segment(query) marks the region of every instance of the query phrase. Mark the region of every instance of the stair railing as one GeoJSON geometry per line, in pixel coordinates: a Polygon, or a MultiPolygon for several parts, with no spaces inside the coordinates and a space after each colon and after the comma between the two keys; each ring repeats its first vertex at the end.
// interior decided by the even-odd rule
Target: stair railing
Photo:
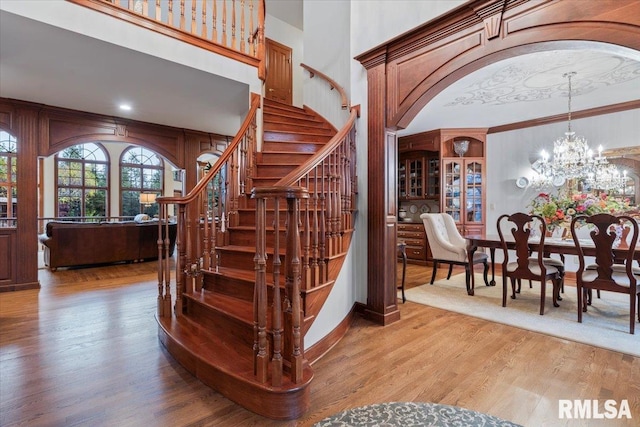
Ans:
{"type": "MultiPolygon", "coordinates": [[[[244,189],[252,187],[252,178],[255,161],[256,144],[257,112],[260,105],[260,95],[252,94],[250,109],[236,136],[215,163],[209,169],[205,175],[187,195],[182,197],[160,197],[155,200],[159,203],[159,236],[168,236],[169,212],[169,205],[174,204],[177,209],[177,216],[178,227],[176,240],[177,254],[175,269],[176,292],[175,315],[180,316],[184,311],[183,294],[187,289],[200,292],[202,285],[202,270],[217,270],[219,263],[215,247],[225,243],[226,229],[229,224],[236,224],[239,207],[243,205],[244,189]],[[162,226],[167,229],[162,233],[162,226]]],[[[171,272],[168,242],[158,238],[158,317],[171,317],[171,272]]]]}
{"type": "Polygon", "coordinates": [[[188,8],[185,0],[67,0],[157,32],[257,67],[260,78],[264,80],[264,38],[265,0],[192,0],[188,8]]]}
{"type": "MultiPolygon", "coordinates": [[[[269,371],[272,387],[282,384],[283,369],[287,367],[292,383],[303,382],[303,370],[305,362],[302,329],[303,314],[306,310],[302,305],[301,290],[307,290],[329,283],[328,260],[346,252],[342,238],[344,233],[353,229],[353,216],[357,191],[356,168],[356,119],[359,115],[359,107],[351,107],[348,122],[326,145],[302,165],[284,177],[273,186],[252,189],[252,196],[256,201],[256,253],[255,258],[256,281],[254,291],[254,369],[257,380],[264,383],[269,382],[269,371]],[[266,216],[267,205],[274,207],[274,248],[272,264],[273,280],[273,306],[271,316],[272,356],[269,357],[267,325],[268,311],[267,289],[266,216]],[[286,245],[285,254],[285,280],[284,297],[280,299],[280,257],[279,208],[281,200],[287,204],[287,214],[285,224],[286,245]]],[[[331,79],[307,66],[302,66],[310,72],[310,76],[318,75],[328,81],[331,89],[337,88],[341,96],[342,108],[349,108],[344,90],[331,79]]]]}

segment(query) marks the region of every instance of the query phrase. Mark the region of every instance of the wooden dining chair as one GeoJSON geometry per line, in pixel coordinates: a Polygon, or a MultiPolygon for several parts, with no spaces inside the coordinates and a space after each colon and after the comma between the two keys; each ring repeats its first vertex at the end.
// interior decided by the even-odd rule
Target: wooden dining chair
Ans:
{"type": "Polygon", "coordinates": [[[546,231],[546,226],[542,217],[519,212],[512,214],[505,214],[498,217],[497,227],[504,256],[502,265],[503,293],[502,306],[506,307],[507,285],[507,279],[510,279],[512,291],[511,299],[516,299],[516,284],[524,279],[541,283],[540,315],[544,314],[546,291],[546,281],[551,280],[553,287],[552,298],[554,307],[559,307],[558,301],[562,278],[558,268],[545,262],[544,251],[544,243],[546,231]],[[510,261],[508,244],[503,230],[511,224],[509,230],[513,238],[515,254],[515,261],[510,261]],[[531,248],[529,240],[535,230],[541,230],[542,232],[538,243],[531,248]],[[530,249],[532,249],[536,256],[530,256],[530,249]]]}
{"type": "Polygon", "coordinates": [[[636,245],[638,241],[639,228],[638,224],[631,216],[625,215],[618,216],[604,213],[589,216],[581,215],[575,216],[571,223],[571,231],[575,245],[578,251],[579,267],[576,273],[578,322],[582,322],[583,312],[587,312],[587,306],[589,302],[593,304],[589,297],[593,290],[617,292],[629,295],[630,324],[629,329],[630,333],[634,335],[636,313],[640,323],[640,313],[638,309],[640,305],[640,268],[633,266],[636,245]],[[578,227],[585,226],[590,227],[589,237],[595,247],[595,263],[587,265],[584,253],[584,243],[578,236],[576,231],[578,227]],[[625,227],[630,226],[630,237],[625,240],[620,239],[613,230],[617,227],[625,227]],[[624,254],[613,252],[617,245],[623,245],[629,248],[624,254]]]}

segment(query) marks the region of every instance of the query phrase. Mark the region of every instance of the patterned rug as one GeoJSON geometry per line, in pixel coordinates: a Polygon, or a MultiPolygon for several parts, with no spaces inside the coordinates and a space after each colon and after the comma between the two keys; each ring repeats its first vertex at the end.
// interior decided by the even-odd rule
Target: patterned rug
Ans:
{"type": "Polygon", "coordinates": [[[498,418],[493,416],[458,407],[432,403],[412,402],[391,402],[370,405],[347,410],[324,419],[314,425],[314,427],[346,427],[350,426],[393,427],[426,426],[441,427],[458,426],[462,427],[483,426],[490,426],[519,427],[519,425],[498,418]]]}

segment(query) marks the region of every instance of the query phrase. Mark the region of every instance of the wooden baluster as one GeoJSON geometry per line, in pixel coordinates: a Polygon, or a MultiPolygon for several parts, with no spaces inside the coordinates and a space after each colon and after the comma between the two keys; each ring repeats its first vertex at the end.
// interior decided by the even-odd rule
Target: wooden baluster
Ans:
{"type": "Polygon", "coordinates": [[[334,255],[341,252],[339,227],[340,217],[340,205],[341,201],[340,196],[340,188],[339,163],[340,161],[337,149],[332,156],[333,158],[333,175],[332,173],[333,191],[334,196],[333,199],[333,232],[332,232],[334,243],[334,255]]]}
{"type": "Polygon", "coordinates": [[[164,206],[166,205],[160,204],[159,206],[160,210],[159,214],[158,231],[158,237],[157,241],[159,258],[158,259],[158,268],[157,272],[158,276],[158,290],[157,309],[157,313],[158,317],[170,317],[170,313],[168,314],[165,313],[164,304],[164,278],[163,273],[164,273],[162,256],[162,244],[161,235],[162,230],[161,225],[164,215],[163,216],[164,206]]]}
{"type": "MultiPolygon", "coordinates": [[[[156,20],[160,22],[162,21],[161,10],[161,4],[160,0],[156,0],[155,17],[156,20]]],[[[172,0],[169,0],[170,4],[172,0]]]]}
{"type": "Polygon", "coordinates": [[[169,0],[168,2],[168,6],[167,23],[169,26],[173,26],[173,6],[174,0],[169,0]]]}
{"type": "Polygon", "coordinates": [[[217,16],[217,0],[213,0],[212,19],[212,35],[211,40],[216,43],[218,42],[217,37],[218,39],[217,28],[217,22],[216,24],[217,16]]]}
{"type": "MultiPolygon", "coordinates": [[[[193,240],[193,232],[192,228],[193,226],[192,221],[191,206],[187,204],[186,209],[187,213],[186,218],[186,232],[185,236],[186,256],[186,262],[184,266],[187,271],[191,271],[192,269],[194,257],[193,256],[193,248],[192,244],[193,240]]],[[[195,287],[193,277],[188,275],[184,278],[186,279],[185,286],[187,293],[192,293],[195,287]]]]}
{"type": "Polygon", "coordinates": [[[300,237],[298,224],[299,222],[299,201],[293,196],[288,196],[287,201],[287,222],[288,226],[287,233],[287,243],[285,260],[287,264],[287,287],[291,289],[288,293],[291,303],[289,318],[291,326],[291,379],[293,383],[298,383],[302,382],[303,363],[301,329],[301,307],[300,284],[301,277],[300,260],[300,237]]]}
{"type": "Polygon", "coordinates": [[[142,7],[142,12],[143,16],[148,17],[149,17],[149,11],[148,4],[148,0],[143,0],[142,7]]]}
{"type": "Polygon", "coordinates": [[[335,196],[333,192],[333,179],[332,172],[333,158],[330,154],[328,157],[327,171],[325,173],[325,178],[327,182],[327,201],[326,205],[327,217],[326,219],[327,223],[327,227],[326,231],[327,237],[327,256],[329,257],[333,256],[334,252],[333,241],[333,206],[334,208],[333,200],[335,196]]]}
{"type": "Polygon", "coordinates": [[[265,13],[264,4],[264,0],[259,0],[258,19],[257,55],[255,56],[259,59],[258,74],[259,79],[264,81],[266,78],[266,69],[265,50],[264,31],[265,13]]]}
{"type": "Polygon", "coordinates": [[[318,249],[319,242],[318,235],[319,231],[318,222],[318,211],[319,207],[318,186],[319,185],[318,178],[318,167],[316,166],[313,171],[313,185],[314,189],[313,194],[313,215],[312,228],[313,226],[312,234],[313,238],[312,249],[312,258],[311,269],[312,273],[311,282],[313,286],[318,286],[320,277],[318,269],[319,269],[318,261],[319,253],[319,247],[318,249]]]}
{"type": "Polygon", "coordinates": [[[226,8],[226,4],[227,0],[223,0],[223,5],[222,26],[222,44],[223,46],[227,46],[226,25],[226,13],[227,15],[226,8]]]}
{"type": "Polygon", "coordinates": [[[272,371],[272,386],[277,387],[282,385],[283,366],[282,351],[282,304],[280,292],[280,269],[281,265],[280,250],[279,198],[277,196],[274,200],[274,245],[273,268],[273,301],[272,324],[273,346],[272,371]]]}
{"type": "Polygon", "coordinates": [[[197,34],[197,29],[196,12],[197,2],[192,0],[191,21],[191,34],[197,34]]]}
{"type": "Polygon", "coordinates": [[[257,381],[262,383],[266,383],[268,378],[268,362],[266,328],[266,308],[267,304],[266,281],[266,244],[265,240],[266,218],[266,204],[264,198],[260,197],[256,199],[256,253],[254,259],[256,275],[256,282],[254,288],[254,371],[257,381]]]}
{"type": "MultiPolygon", "coordinates": [[[[310,228],[310,218],[311,214],[310,211],[311,201],[308,197],[305,201],[304,219],[303,226],[303,249],[302,258],[303,262],[302,269],[302,285],[303,289],[310,289],[311,285],[310,254],[310,243],[311,239],[310,228]]],[[[309,190],[310,184],[309,174],[304,176],[305,186],[309,190]]]]}
{"type": "Polygon", "coordinates": [[[319,236],[320,240],[319,249],[320,249],[319,258],[320,275],[322,283],[327,280],[328,274],[326,267],[326,243],[327,239],[326,224],[326,213],[327,209],[326,204],[326,188],[325,184],[326,178],[326,162],[324,159],[320,166],[320,184],[321,188],[320,199],[320,216],[319,220],[320,228],[319,236]]]}
{"type": "Polygon", "coordinates": [[[179,204],[178,223],[178,231],[176,241],[176,248],[178,252],[178,256],[176,262],[176,296],[175,315],[180,317],[183,313],[185,308],[182,293],[184,292],[185,280],[184,266],[186,265],[186,259],[185,244],[182,242],[185,241],[186,231],[185,225],[186,223],[186,210],[184,204],[179,204]]]}
{"type": "Polygon", "coordinates": [[[232,2],[232,21],[231,25],[232,29],[231,42],[231,48],[236,51],[236,0],[231,0],[232,2]]]}
{"type": "Polygon", "coordinates": [[[205,0],[203,1],[202,2],[202,7],[201,14],[202,18],[201,23],[202,28],[201,31],[201,37],[206,39],[207,37],[207,13],[206,9],[207,1],[205,0]]]}
{"type": "Polygon", "coordinates": [[[253,12],[253,0],[249,0],[250,19],[249,24],[249,54],[252,56],[256,55],[255,54],[254,43],[254,33],[253,12]]]}
{"type": "Polygon", "coordinates": [[[245,51],[245,0],[241,0],[241,11],[240,32],[240,52],[244,53],[245,51]]]}
{"type": "MultiPolygon", "coordinates": [[[[170,243],[169,222],[168,211],[168,205],[164,203],[163,208],[164,212],[163,212],[165,228],[164,247],[165,254],[164,259],[164,270],[165,292],[165,307],[164,311],[169,318],[171,315],[171,293],[170,289],[171,275],[171,270],[170,243]]],[[[160,220],[161,224],[163,222],[160,220]]]]}
{"type": "Polygon", "coordinates": [[[185,0],[180,0],[180,26],[179,28],[184,31],[185,29],[185,0]]]}
{"type": "Polygon", "coordinates": [[[128,0],[128,4],[127,8],[130,10],[134,11],[135,9],[135,7],[134,0],[128,0]]]}
{"type": "Polygon", "coordinates": [[[238,177],[240,188],[240,194],[244,194],[245,190],[244,184],[245,182],[245,175],[247,171],[247,139],[245,136],[240,142],[239,149],[240,153],[240,157],[238,163],[238,170],[239,174],[238,177]]]}
{"type": "MultiPolygon", "coordinates": [[[[210,235],[211,235],[209,219],[210,215],[210,211],[207,209],[205,209],[204,222],[203,226],[204,226],[204,241],[203,264],[203,270],[210,270],[211,266],[210,253],[210,235]]],[[[207,205],[208,207],[208,200],[207,205]]]]}

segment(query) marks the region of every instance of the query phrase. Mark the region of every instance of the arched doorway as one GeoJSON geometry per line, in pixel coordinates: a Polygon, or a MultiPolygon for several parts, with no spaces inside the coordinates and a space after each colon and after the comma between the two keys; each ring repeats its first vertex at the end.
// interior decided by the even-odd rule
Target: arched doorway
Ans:
{"type": "Polygon", "coordinates": [[[405,127],[432,98],[458,79],[493,62],[531,52],[555,49],[579,48],[583,42],[596,41],[609,44],[612,49],[640,50],[640,1],[590,2],[590,8],[575,8],[574,2],[530,2],[518,3],[500,0],[490,2],[474,1],[370,51],[356,58],[367,69],[368,83],[368,241],[367,314],[371,319],[383,324],[391,323],[399,319],[395,289],[396,277],[395,261],[397,226],[396,197],[396,171],[397,129],[405,127]]]}

